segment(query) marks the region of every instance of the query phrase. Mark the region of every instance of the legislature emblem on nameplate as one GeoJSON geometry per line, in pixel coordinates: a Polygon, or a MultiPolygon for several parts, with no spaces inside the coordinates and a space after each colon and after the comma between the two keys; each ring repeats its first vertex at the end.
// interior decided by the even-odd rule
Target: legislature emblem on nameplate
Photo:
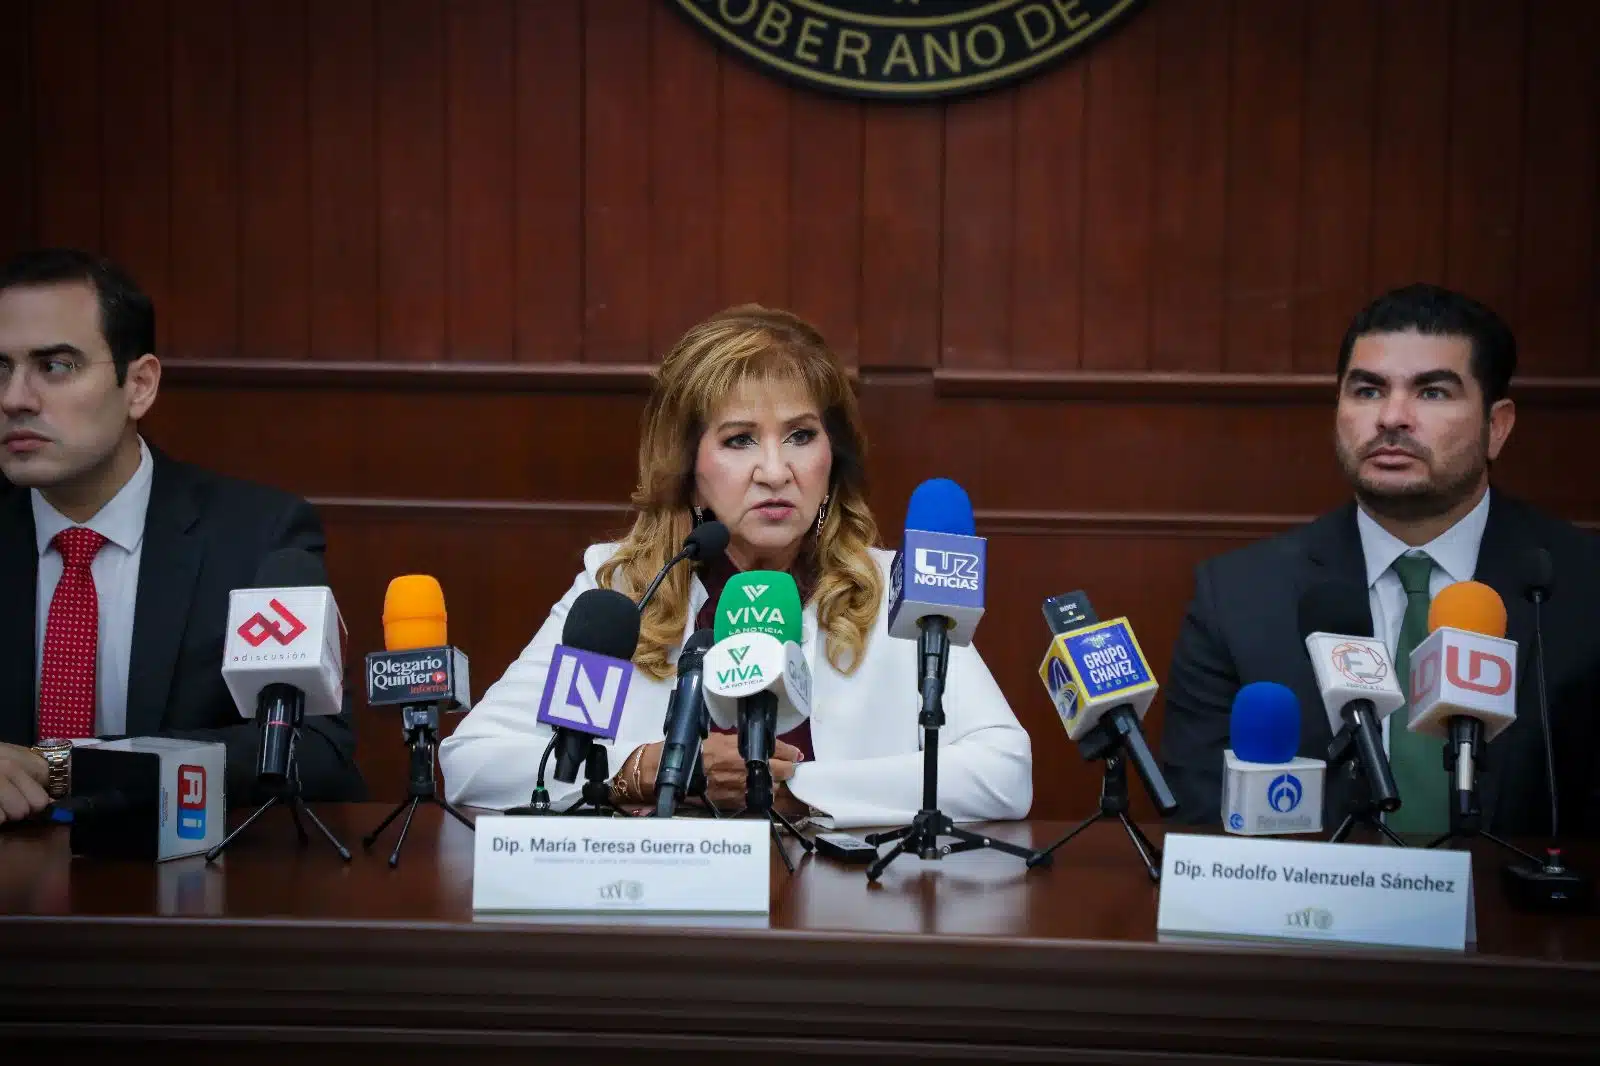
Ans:
{"type": "Polygon", "coordinates": [[[1141,0],[799,0],[667,0],[692,21],[765,70],[814,88],[849,96],[906,99],[932,98],[972,93],[1027,77],[1087,46],[1140,7],[1141,0]]]}

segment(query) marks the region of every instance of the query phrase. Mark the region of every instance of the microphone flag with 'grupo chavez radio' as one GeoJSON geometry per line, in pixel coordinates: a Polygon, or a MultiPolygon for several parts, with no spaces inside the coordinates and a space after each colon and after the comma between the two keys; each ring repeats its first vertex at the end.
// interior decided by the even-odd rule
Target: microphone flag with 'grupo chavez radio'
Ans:
{"type": "Polygon", "coordinates": [[[1070,740],[1078,741],[1096,725],[1107,709],[1127,705],[1142,719],[1159,687],[1126,617],[1090,625],[1053,638],[1038,673],[1047,690],[1070,740]]]}

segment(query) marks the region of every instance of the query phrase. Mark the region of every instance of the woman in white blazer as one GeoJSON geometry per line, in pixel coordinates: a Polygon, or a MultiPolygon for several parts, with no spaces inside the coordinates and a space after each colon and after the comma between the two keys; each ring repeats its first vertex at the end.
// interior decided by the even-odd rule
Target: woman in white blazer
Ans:
{"type": "MultiPolygon", "coordinates": [[[[441,745],[439,758],[450,802],[502,810],[528,802],[550,733],[535,720],[551,657],[574,599],[589,588],[613,588],[636,599],[696,523],[717,518],[731,533],[726,555],[706,565],[675,567],[643,613],[631,680],[612,749],[612,796],[624,804],[650,804],[679,649],[695,629],[712,627],[712,613],[726,581],[740,570],[783,570],[794,575],[803,600],[803,647],[814,677],[810,720],[779,738],[771,764],[776,808],[790,816],[846,828],[907,823],[922,804],[917,643],[888,637],[886,599],[891,553],[875,546],[879,533],[865,502],[864,443],[852,390],[843,367],[814,327],[785,312],[748,305],[721,312],[687,332],[659,366],[644,416],[634,525],[621,541],[588,547],[582,570],[526,648],[441,745]]],[[[1031,744],[974,645],[950,648],[939,754],[939,806],[956,822],[1025,817],[1032,802],[1031,744]]],[[[708,801],[727,811],[742,807],[746,770],[731,733],[708,736],[702,754],[708,801]]],[[[578,800],[581,786],[547,780],[553,807],[564,810],[578,800]]]]}

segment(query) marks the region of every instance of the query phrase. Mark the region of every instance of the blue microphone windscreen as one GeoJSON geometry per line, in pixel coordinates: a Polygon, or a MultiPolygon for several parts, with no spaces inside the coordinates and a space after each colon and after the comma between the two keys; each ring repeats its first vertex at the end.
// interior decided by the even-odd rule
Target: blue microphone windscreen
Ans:
{"type": "Polygon", "coordinates": [[[971,502],[965,490],[958,483],[946,478],[935,478],[923,482],[913,491],[908,505],[905,528],[966,536],[975,536],[975,524],[971,502]]]}
{"type": "Polygon", "coordinates": [[[1299,700],[1291,689],[1276,682],[1256,682],[1244,686],[1237,692],[1232,706],[1230,725],[1230,745],[1236,757],[1246,762],[1275,764],[1288,762],[1296,756],[1300,740],[1301,718],[1299,700]]]}

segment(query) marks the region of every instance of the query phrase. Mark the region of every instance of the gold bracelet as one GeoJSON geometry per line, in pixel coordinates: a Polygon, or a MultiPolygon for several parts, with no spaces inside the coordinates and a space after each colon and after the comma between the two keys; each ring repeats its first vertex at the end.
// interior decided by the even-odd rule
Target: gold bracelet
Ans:
{"type": "Polygon", "coordinates": [[[636,801],[641,803],[645,802],[646,797],[643,792],[641,781],[643,753],[646,747],[642,745],[634,751],[633,762],[633,768],[631,790],[636,801]]]}

